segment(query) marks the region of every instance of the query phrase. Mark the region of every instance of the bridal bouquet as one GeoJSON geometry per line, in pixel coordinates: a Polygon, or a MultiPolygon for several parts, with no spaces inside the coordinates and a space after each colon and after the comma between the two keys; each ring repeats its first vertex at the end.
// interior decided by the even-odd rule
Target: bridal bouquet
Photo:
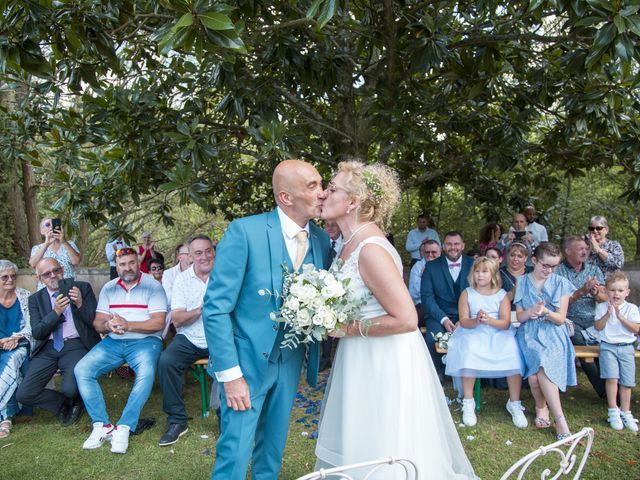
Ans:
{"type": "MultiPolygon", "coordinates": [[[[298,345],[326,339],[329,333],[334,331],[343,332],[342,328],[352,320],[358,318],[361,306],[366,302],[366,298],[356,298],[348,294],[347,286],[350,278],[340,280],[330,271],[316,269],[313,264],[304,264],[301,272],[289,272],[287,267],[283,265],[284,275],[282,296],[283,302],[281,309],[277,312],[271,312],[271,320],[284,322],[287,327],[281,347],[296,348],[298,345]]],[[[261,288],[258,295],[278,295],[261,288]]]]}

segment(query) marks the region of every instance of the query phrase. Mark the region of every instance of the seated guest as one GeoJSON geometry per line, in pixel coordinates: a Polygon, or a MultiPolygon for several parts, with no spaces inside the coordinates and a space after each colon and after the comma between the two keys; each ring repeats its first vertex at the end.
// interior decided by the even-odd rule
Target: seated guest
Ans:
{"type": "Polygon", "coordinates": [[[441,246],[434,240],[428,239],[423,241],[420,247],[421,260],[416,263],[411,269],[409,280],[409,291],[417,310],[419,327],[425,327],[424,310],[420,293],[421,287],[421,281],[426,262],[436,259],[441,255],[441,246]]]}
{"type": "Polygon", "coordinates": [[[470,285],[462,292],[459,302],[459,326],[453,333],[448,344],[446,374],[455,377],[462,377],[463,393],[462,413],[464,425],[473,426],[477,423],[473,393],[476,378],[499,378],[506,377],[509,389],[509,399],[506,405],[507,411],[511,414],[514,425],[519,428],[526,428],[528,424],[520,400],[521,385],[524,368],[515,336],[515,329],[511,327],[510,316],[510,301],[506,293],[501,287],[498,263],[486,257],[479,257],[474,263],[468,279],[470,285]]]}
{"type": "Polygon", "coordinates": [[[502,228],[499,224],[495,223],[488,223],[481,228],[479,235],[479,249],[480,255],[485,255],[487,249],[489,248],[496,247],[502,235],[502,228]]]}
{"type": "Polygon", "coordinates": [[[175,280],[180,273],[188,269],[191,264],[188,243],[182,243],[177,246],[175,250],[175,262],[174,266],[165,270],[162,279],[162,284],[165,290],[167,297],[168,305],[171,305],[172,288],[175,280]]]}
{"type": "Polygon", "coordinates": [[[614,240],[610,240],[606,237],[609,231],[608,222],[606,218],[602,216],[595,216],[591,218],[588,229],[589,231],[586,240],[591,250],[589,260],[601,269],[605,276],[615,271],[623,270],[624,262],[624,252],[619,242],[614,240]]]}
{"type": "Polygon", "coordinates": [[[171,309],[172,321],[177,331],[173,340],[161,355],[158,369],[160,384],[163,395],[163,409],[168,418],[168,428],[159,441],[160,447],[176,443],[179,437],[188,431],[187,414],[183,396],[184,372],[197,360],[209,356],[204,330],[202,315],[202,305],[215,257],[215,253],[211,239],[204,235],[197,235],[191,239],[188,245],[193,264],[176,278],[173,289],[171,309]]]}
{"type": "Polygon", "coordinates": [[[78,388],[74,374],[74,368],[90,349],[100,341],[100,337],[93,327],[93,321],[96,310],[96,299],[90,283],[75,280],[72,288],[61,292],[59,283],[64,277],[64,269],[54,258],[45,258],[36,264],[36,272],[39,279],[46,287],[31,295],[28,300],[33,341],[32,357],[26,375],[17,392],[18,401],[23,404],[42,408],[57,414],[64,427],[73,424],[80,418],[84,407],[78,392],[78,388]],[[45,387],[59,369],[62,374],[61,392],[45,387]]]}
{"type": "Polygon", "coordinates": [[[628,278],[624,272],[614,272],[606,279],[606,288],[608,301],[597,306],[595,327],[598,331],[600,342],[601,377],[605,379],[608,405],[608,420],[611,427],[616,430],[621,430],[625,427],[634,432],[638,431],[638,421],[633,416],[631,410],[631,390],[635,385],[635,362],[633,345],[640,330],[640,313],[637,306],[625,301],[630,292],[628,278]],[[617,397],[619,393],[620,408],[618,408],[617,397]]]}
{"type": "Polygon", "coordinates": [[[162,281],[164,270],[164,261],[159,258],[150,258],[147,262],[148,270],[149,274],[158,282],[162,283],[162,281]]]}
{"type": "Polygon", "coordinates": [[[549,411],[553,414],[558,441],[570,436],[569,427],[561,406],[559,391],[565,391],[568,385],[576,385],[575,352],[564,324],[570,296],[575,288],[564,278],[552,273],[561,263],[561,252],[557,246],[548,242],[542,242],[535,250],[532,260],[534,266],[532,272],[521,277],[517,284],[514,301],[516,305],[517,319],[521,324],[516,333],[516,338],[525,361],[525,378],[529,378],[529,385],[535,401],[536,416],[534,421],[536,428],[547,428],[551,426],[549,411]]]}
{"type": "MultiPolygon", "coordinates": [[[[597,303],[606,301],[607,297],[604,288],[604,275],[598,267],[588,261],[589,251],[586,243],[582,238],[575,236],[569,236],[564,243],[565,259],[558,268],[555,273],[560,276],[566,278],[576,289],[570,297],[567,318],[573,322],[574,330],[571,340],[574,345],[585,345],[589,343],[595,343],[595,338],[588,332],[593,332],[597,303]]],[[[581,358],[580,364],[597,394],[603,399],[606,394],[604,383],[600,377],[599,360],[588,362],[581,358]]]]}
{"type": "Polygon", "coordinates": [[[120,235],[114,239],[107,242],[105,248],[105,252],[107,260],[110,266],[110,279],[117,278],[117,271],[115,267],[115,253],[121,248],[130,247],[124,240],[122,235],[120,235]]]}
{"type": "Polygon", "coordinates": [[[421,296],[425,314],[426,332],[425,339],[440,381],[444,383],[444,367],[440,356],[437,352],[432,334],[452,332],[456,329],[458,318],[458,303],[461,292],[468,286],[468,277],[473,261],[470,257],[463,255],[465,245],[462,232],[450,231],[445,236],[442,249],[444,254],[436,259],[426,263],[421,282],[421,296]]]}
{"type": "MultiPolygon", "coordinates": [[[[525,274],[530,272],[533,268],[526,265],[528,250],[527,244],[517,241],[512,242],[507,250],[507,254],[506,264],[500,268],[502,287],[509,295],[512,301],[518,279],[525,274]]],[[[515,306],[512,304],[512,311],[515,312],[515,306]]]]}
{"type": "Polygon", "coordinates": [[[406,239],[405,248],[411,255],[411,266],[412,266],[421,259],[419,250],[420,246],[424,240],[429,239],[435,240],[440,245],[440,240],[438,234],[435,229],[428,228],[428,220],[426,214],[420,214],[417,218],[417,227],[409,232],[406,239]]]}
{"type": "Polygon", "coordinates": [[[8,437],[12,427],[12,417],[19,412],[20,408],[15,394],[19,384],[22,380],[21,367],[28,361],[31,332],[28,305],[29,292],[21,288],[16,288],[17,276],[17,266],[11,262],[3,259],[0,263],[0,439],[8,437]]]}
{"type": "Polygon", "coordinates": [[[96,330],[107,335],[76,365],[75,372],[80,392],[93,423],[93,430],[83,445],[84,450],[99,448],[104,440],[111,440],[111,452],[124,454],[127,450],[130,431],[135,431],[140,414],[152,390],[157,364],[162,348],[161,335],[165,324],[166,296],[161,285],[148,275],[142,275],[136,249],[131,248],[120,249],[115,259],[119,278],[107,282],[100,293],[94,323],[96,330]],[[117,426],[111,424],[98,378],[126,362],[135,373],[134,384],[117,426]]]}
{"type": "Polygon", "coordinates": [[[534,205],[529,205],[524,208],[523,214],[527,221],[527,225],[526,229],[531,233],[533,237],[532,246],[534,248],[540,243],[544,241],[548,241],[548,234],[546,228],[542,225],[536,221],[537,217],[534,205]]]}
{"type": "MultiPolygon", "coordinates": [[[[64,270],[65,278],[75,278],[75,267],[79,265],[81,260],[80,250],[72,240],[66,239],[62,226],[58,226],[54,231],[51,218],[44,218],[40,225],[40,230],[41,234],[46,240],[42,243],[32,247],[29,263],[31,267],[35,269],[38,262],[44,258],[54,258],[64,270]]],[[[39,280],[37,288],[39,290],[44,287],[44,283],[39,280]]]]}
{"type": "Polygon", "coordinates": [[[532,245],[534,240],[532,233],[527,230],[527,220],[523,213],[516,213],[513,217],[511,226],[508,232],[502,236],[497,246],[500,249],[504,252],[508,251],[512,242],[517,241],[523,244],[527,247],[527,265],[530,265],[530,260],[533,249],[532,245]]]}

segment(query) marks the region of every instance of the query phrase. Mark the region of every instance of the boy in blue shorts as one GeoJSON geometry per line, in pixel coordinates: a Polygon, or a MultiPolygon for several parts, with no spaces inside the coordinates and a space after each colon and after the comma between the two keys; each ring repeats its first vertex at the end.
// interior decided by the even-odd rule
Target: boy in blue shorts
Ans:
{"type": "Polygon", "coordinates": [[[601,378],[605,380],[608,406],[608,421],[611,427],[616,430],[621,430],[625,427],[634,432],[638,431],[638,421],[633,416],[630,410],[631,390],[635,385],[635,369],[634,346],[636,336],[640,330],[640,312],[637,306],[625,301],[630,292],[628,278],[624,272],[612,272],[606,281],[606,290],[609,302],[600,303],[596,308],[596,315],[595,328],[599,331],[600,345],[600,368],[601,378]],[[616,397],[619,390],[620,408],[618,408],[616,397]]]}

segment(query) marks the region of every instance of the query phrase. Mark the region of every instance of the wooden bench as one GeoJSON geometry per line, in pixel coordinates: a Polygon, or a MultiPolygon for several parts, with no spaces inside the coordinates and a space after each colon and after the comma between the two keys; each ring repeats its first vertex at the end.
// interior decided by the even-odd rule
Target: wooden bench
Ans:
{"type": "MultiPolygon", "coordinates": [[[[588,363],[593,363],[599,356],[599,346],[595,345],[593,346],[574,346],[575,354],[576,358],[583,359],[588,363]]],[[[480,412],[480,378],[477,378],[474,387],[474,398],[476,406],[476,410],[480,412]]],[[[447,349],[441,348],[436,342],[436,352],[443,354],[447,354],[447,349]]],[[[636,359],[640,359],[640,351],[636,350],[634,355],[636,359]]]]}
{"type": "MultiPolygon", "coordinates": [[[[203,419],[209,416],[210,394],[207,370],[208,362],[208,358],[203,358],[196,361],[188,368],[200,385],[201,403],[201,415],[203,419]]],[[[122,365],[128,367],[127,362],[122,365]]]]}

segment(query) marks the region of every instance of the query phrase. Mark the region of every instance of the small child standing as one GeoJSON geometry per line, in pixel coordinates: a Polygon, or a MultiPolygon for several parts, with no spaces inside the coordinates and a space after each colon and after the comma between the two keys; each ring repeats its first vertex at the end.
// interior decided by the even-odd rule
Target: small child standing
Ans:
{"type": "Polygon", "coordinates": [[[610,274],[606,281],[606,289],[609,301],[597,305],[595,327],[599,334],[600,344],[600,364],[601,378],[605,380],[608,406],[608,421],[611,427],[616,430],[621,430],[625,427],[634,432],[638,431],[637,421],[630,412],[631,390],[635,385],[635,371],[634,344],[637,335],[640,330],[640,312],[637,306],[625,301],[630,292],[628,278],[625,273],[618,271],[610,274]],[[615,399],[619,391],[620,409],[615,399]]]}

